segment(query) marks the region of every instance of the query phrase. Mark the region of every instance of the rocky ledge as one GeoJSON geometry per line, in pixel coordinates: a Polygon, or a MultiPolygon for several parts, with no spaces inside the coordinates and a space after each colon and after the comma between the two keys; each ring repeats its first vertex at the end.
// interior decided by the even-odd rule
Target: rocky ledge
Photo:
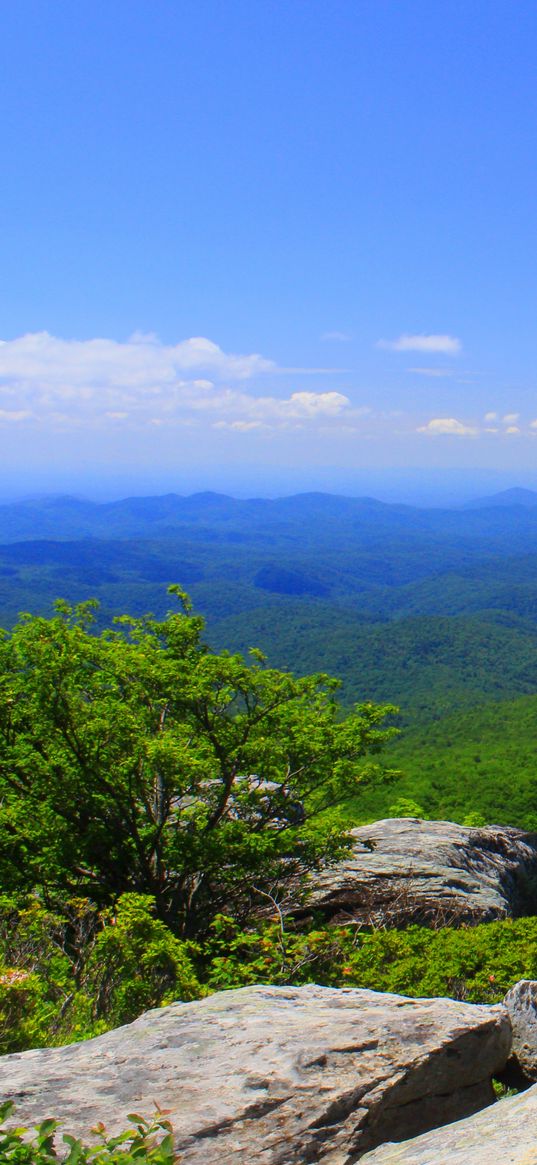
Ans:
{"type": "MultiPolygon", "coordinates": [[[[412,1137],[438,1125],[458,1120],[492,1102],[491,1076],[505,1065],[511,1046],[511,1029],[506,1009],[435,999],[414,999],[353,989],[311,987],[255,987],[219,993],[197,1002],[174,1005],[147,1013],[134,1023],[86,1043],[7,1056],[0,1059],[0,1095],[15,1100],[17,1123],[32,1124],[51,1114],[63,1120],[65,1130],[86,1136],[96,1121],[103,1121],[111,1133],[125,1126],[127,1114],[134,1110],[150,1116],[156,1102],[170,1112],[182,1165],[303,1165],[307,1162],[349,1165],[380,1144],[412,1137]]],[[[430,1165],[448,1158],[435,1155],[418,1159],[430,1165]]]]}
{"type": "Polygon", "coordinates": [[[336,922],[353,921],[371,925],[401,925],[413,922],[434,926],[468,924],[533,913],[537,911],[537,836],[512,828],[496,826],[472,828],[449,823],[406,818],[384,820],[352,830],[353,850],[345,860],[315,876],[307,908],[297,912],[303,915],[314,907],[336,922]]]}

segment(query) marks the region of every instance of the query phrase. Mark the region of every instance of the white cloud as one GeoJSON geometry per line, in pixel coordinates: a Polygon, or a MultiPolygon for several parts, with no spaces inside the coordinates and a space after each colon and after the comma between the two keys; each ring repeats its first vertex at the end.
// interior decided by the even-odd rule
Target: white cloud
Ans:
{"type": "Polygon", "coordinates": [[[350,342],[352,338],[351,336],[344,332],[338,331],[327,331],[322,334],[320,338],[322,342],[350,342]]]}
{"type": "Polygon", "coordinates": [[[515,435],[519,435],[521,431],[519,427],[515,425],[510,426],[505,429],[506,434],[515,435]]]}
{"type": "Polygon", "coordinates": [[[424,425],[419,427],[417,431],[430,436],[435,436],[450,435],[460,437],[474,437],[478,435],[478,430],[476,427],[467,425],[454,418],[434,418],[424,425]]]}
{"type": "Polygon", "coordinates": [[[257,394],[256,384],[246,386],[246,381],[256,381],[283,371],[274,362],[259,355],[228,354],[207,338],[193,338],[174,345],[163,345],[156,336],[137,333],[124,343],[111,340],[64,341],[44,333],[26,335],[0,344],[0,421],[35,419],[41,425],[100,426],[121,421],[124,426],[201,424],[205,419],[247,432],[263,425],[288,426],[301,423],[328,422],[350,408],[350,399],[338,391],[294,391],[286,397],[257,394]]]}
{"type": "Polygon", "coordinates": [[[462,346],[459,339],[447,334],[403,334],[394,340],[379,340],[377,346],[379,347],[402,352],[415,351],[429,353],[437,353],[445,355],[455,355],[460,352],[462,346]]]}
{"type": "Polygon", "coordinates": [[[509,413],[504,415],[502,419],[505,424],[511,425],[515,425],[519,419],[520,413],[509,413]]]}
{"type": "Polygon", "coordinates": [[[495,412],[487,412],[484,417],[485,423],[495,423],[498,419],[498,414],[495,412]]]}
{"type": "Polygon", "coordinates": [[[125,342],[101,338],[82,341],[58,339],[44,332],[25,335],[12,341],[4,342],[0,348],[0,379],[21,381],[38,379],[50,385],[69,384],[74,388],[86,385],[93,386],[102,383],[134,387],[155,382],[160,385],[172,383],[182,376],[207,371],[219,379],[241,380],[276,370],[276,363],[257,354],[249,355],[226,354],[218,345],[203,337],[194,337],[174,345],[164,345],[154,336],[137,333],[125,342]]]}
{"type": "Polygon", "coordinates": [[[332,391],[321,393],[316,393],[305,391],[299,391],[292,394],[288,401],[281,402],[292,415],[301,417],[336,416],[340,414],[342,410],[348,407],[350,403],[349,398],[338,392],[332,391]]]}

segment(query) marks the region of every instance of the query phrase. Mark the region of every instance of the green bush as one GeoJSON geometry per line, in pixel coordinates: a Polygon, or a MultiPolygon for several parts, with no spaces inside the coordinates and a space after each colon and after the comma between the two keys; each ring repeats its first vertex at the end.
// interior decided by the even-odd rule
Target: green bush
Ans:
{"type": "Polygon", "coordinates": [[[154,913],[154,903],[149,896],[128,893],[119,899],[114,910],[99,911],[86,900],[65,902],[63,917],[33,899],[17,907],[11,899],[0,899],[0,1054],[88,1038],[135,1019],[142,1011],[178,1000],[188,1001],[219,990],[257,984],[351,986],[412,996],[446,996],[474,1002],[496,1002],[519,978],[537,978],[537,918],[501,921],[472,927],[430,929],[414,925],[400,930],[367,930],[358,926],[299,925],[281,918],[274,903],[274,917],[259,921],[247,929],[228,916],[217,916],[204,943],[193,944],[177,938],[154,913]]]}
{"type": "Polygon", "coordinates": [[[84,991],[92,1000],[95,1017],[106,1017],[107,1026],[115,1026],[130,1022],[147,1009],[167,1004],[178,999],[186,1002],[200,997],[202,990],[188,952],[197,948],[177,938],[165,923],[154,917],[155,903],[151,896],[127,893],[120,898],[115,909],[101,913],[102,928],[97,936],[84,970],[84,991]]]}
{"type": "Polygon", "coordinates": [[[364,931],[351,927],[320,927],[301,932],[274,922],[262,924],[248,931],[241,931],[230,919],[220,918],[214,924],[212,938],[203,949],[204,964],[199,973],[211,991],[256,983],[300,984],[310,982],[334,986],[351,986],[418,997],[447,996],[461,1000],[489,1003],[501,1000],[508,989],[521,978],[537,978],[537,918],[500,921],[473,927],[445,928],[436,931],[415,925],[401,930],[364,931]]]}
{"type": "Polygon", "coordinates": [[[92,1132],[95,1138],[94,1145],[88,1145],[69,1134],[63,1134],[62,1139],[65,1148],[58,1153],[56,1146],[56,1134],[61,1123],[52,1118],[45,1119],[31,1131],[24,1127],[8,1128],[4,1122],[13,1116],[16,1107],[10,1102],[0,1105],[0,1161],[17,1165],[55,1165],[59,1160],[65,1165],[175,1165],[180,1160],[173,1147],[173,1133],[170,1123],[164,1119],[165,1114],[158,1110],[151,1122],[136,1114],[130,1114],[128,1119],[133,1127],[114,1137],[109,1137],[103,1125],[98,1125],[92,1132]]]}
{"type": "Polygon", "coordinates": [[[89,900],[72,899],[60,904],[55,912],[33,897],[19,904],[7,895],[0,900],[0,1055],[32,1047],[61,1044],[94,1036],[136,1018],[142,1011],[176,1000],[190,1000],[203,994],[189,952],[195,949],[173,935],[169,928],[155,917],[155,905],[152,897],[130,893],[121,896],[114,908],[99,912],[89,900]]]}

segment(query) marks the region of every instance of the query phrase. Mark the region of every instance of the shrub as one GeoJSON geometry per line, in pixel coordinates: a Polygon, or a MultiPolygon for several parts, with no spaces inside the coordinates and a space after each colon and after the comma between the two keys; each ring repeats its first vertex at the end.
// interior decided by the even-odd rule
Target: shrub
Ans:
{"type": "Polygon", "coordinates": [[[178,1000],[189,1001],[215,991],[261,983],[299,985],[313,982],[329,986],[351,986],[414,996],[446,996],[474,1002],[495,1003],[520,978],[537,978],[537,918],[500,921],[471,927],[432,929],[415,925],[399,930],[367,930],[359,926],[329,926],[322,922],[299,925],[281,917],[274,902],[275,918],[259,920],[246,929],[230,916],[218,915],[205,942],[194,944],[177,938],[155,914],[152,897],[128,893],[119,899],[114,910],[98,911],[90,902],[78,900],[65,903],[63,918],[34,900],[16,908],[11,899],[0,900],[0,1054],[88,1038],[135,1019],[142,1011],[178,1000]]]}
{"type": "Polygon", "coordinates": [[[143,1011],[178,999],[190,1000],[203,994],[189,952],[192,948],[172,934],[168,927],[155,917],[155,905],[152,897],[128,892],[119,899],[114,908],[99,912],[89,900],[70,899],[59,905],[55,912],[33,897],[18,905],[13,897],[0,899],[0,1054],[19,1051],[25,1048],[66,1043],[97,1035],[115,1026],[132,1021],[143,1011]]]}
{"type": "Polygon", "coordinates": [[[68,1134],[63,1134],[62,1139],[65,1149],[59,1153],[56,1148],[56,1134],[61,1122],[51,1118],[45,1119],[31,1131],[24,1127],[8,1128],[4,1122],[13,1116],[16,1107],[9,1101],[0,1106],[0,1161],[17,1165],[55,1165],[59,1160],[65,1165],[175,1165],[180,1160],[174,1150],[172,1127],[160,1109],[150,1122],[137,1114],[130,1114],[128,1120],[133,1127],[114,1137],[109,1137],[102,1123],[92,1130],[96,1140],[91,1146],[68,1134]]]}
{"type": "Polygon", "coordinates": [[[500,921],[471,927],[432,929],[415,925],[399,930],[365,931],[355,927],[319,927],[301,932],[272,921],[243,932],[231,919],[221,918],[214,923],[212,939],[203,948],[204,963],[199,975],[212,991],[259,982],[268,983],[298,984],[310,982],[334,986],[353,986],[417,997],[446,996],[461,1000],[489,1003],[501,1000],[508,989],[521,978],[537,978],[537,918],[500,921]]]}

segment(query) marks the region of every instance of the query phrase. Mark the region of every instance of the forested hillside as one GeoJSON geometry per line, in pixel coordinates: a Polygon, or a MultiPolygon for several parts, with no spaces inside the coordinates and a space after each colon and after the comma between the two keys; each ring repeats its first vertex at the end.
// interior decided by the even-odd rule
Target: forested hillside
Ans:
{"type": "Polygon", "coordinates": [[[395,785],[364,790],[359,799],[348,801],[341,810],[342,818],[367,821],[395,815],[414,814],[432,819],[448,820],[475,825],[488,823],[507,824],[537,832],[537,694],[512,700],[495,701],[450,714],[441,719],[408,725],[389,751],[389,762],[403,774],[395,785]]]}
{"type": "MultiPolygon", "coordinates": [[[[512,702],[537,692],[537,508],[531,491],[511,492],[458,510],[431,510],[321,494],[244,501],[213,494],[130,499],[102,505],[66,498],[38,500],[0,507],[0,624],[11,627],[22,609],[48,616],[58,595],[73,603],[95,596],[101,602],[96,627],[109,626],[114,616],[125,611],[136,617],[150,611],[162,619],[170,605],[166,584],[176,581],[187,588],[207,622],[206,639],[217,650],[262,649],[271,665],[303,674],[321,670],[341,680],[339,699],[345,709],[364,699],[398,704],[403,732],[396,759],[404,774],[400,795],[417,802],[426,814],[462,817],[469,812],[516,825],[532,820],[529,768],[533,728],[525,703],[512,702]],[[501,703],[506,731],[494,730],[501,703]],[[519,731],[517,755],[504,750],[519,731]],[[487,763],[472,761],[474,754],[487,752],[487,763]],[[510,789],[516,770],[516,796],[510,789]]],[[[368,808],[372,815],[387,811],[394,799],[387,791],[368,808]]]]}

